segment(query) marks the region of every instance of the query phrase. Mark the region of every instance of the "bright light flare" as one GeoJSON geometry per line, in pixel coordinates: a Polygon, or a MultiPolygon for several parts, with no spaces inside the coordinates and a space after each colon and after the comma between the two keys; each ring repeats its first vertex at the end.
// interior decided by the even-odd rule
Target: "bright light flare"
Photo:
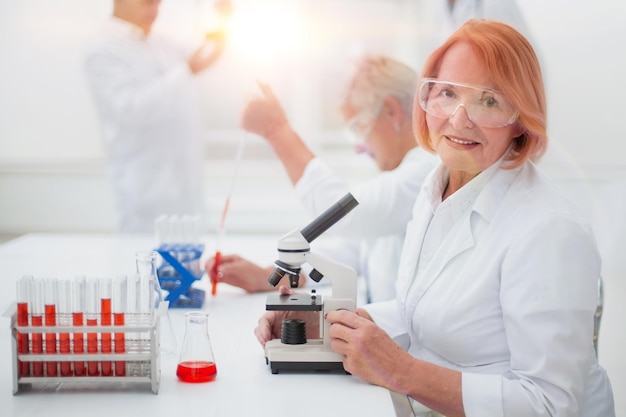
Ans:
{"type": "Polygon", "coordinates": [[[228,26],[227,42],[240,59],[246,64],[265,67],[296,61],[303,57],[299,54],[306,54],[310,44],[307,28],[309,27],[308,21],[301,11],[290,5],[290,1],[284,2],[267,3],[263,6],[248,4],[245,8],[235,9],[228,26]]]}

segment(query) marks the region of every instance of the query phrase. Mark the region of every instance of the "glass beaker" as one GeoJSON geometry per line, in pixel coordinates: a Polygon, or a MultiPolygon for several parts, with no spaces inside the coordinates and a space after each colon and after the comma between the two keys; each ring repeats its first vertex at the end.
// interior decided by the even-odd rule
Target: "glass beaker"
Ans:
{"type": "Polygon", "coordinates": [[[166,357],[175,354],[177,343],[167,308],[163,310],[159,308],[162,302],[165,302],[165,298],[158,280],[156,271],[157,251],[138,251],[136,254],[136,263],[138,279],[137,288],[138,293],[137,302],[137,308],[140,315],[147,315],[149,323],[156,308],[160,325],[160,352],[166,357]]]}
{"type": "Polygon", "coordinates": [[[177,368],[176,374],[181,381],[188,382],[205,382],[212,381],[216,378],[217,371],[208,331],[208,313],[199,311],[185,313],[186,321],[186,327],[184,339],[179,362],[177,368]]]}

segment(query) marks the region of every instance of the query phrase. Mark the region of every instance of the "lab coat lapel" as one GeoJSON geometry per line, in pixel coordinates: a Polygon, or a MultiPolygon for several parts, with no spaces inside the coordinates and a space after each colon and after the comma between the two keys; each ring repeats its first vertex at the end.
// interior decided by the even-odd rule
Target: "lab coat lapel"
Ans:
{"type": "MultiPolygon", "coordinates": [[[[425,234],[433,214],[430,205],[422,203],[422,204],[416,204],[415,207],[412,220],[408,223],[399,268],[399,276],[397,282],[396,293],[406,299],[409,293],[409,289],[416,274],[417,264],[419,255],[425,234]]],[[[425,200],[424,195],[418,195],[418,203],[420,199],[425,200]]]]}
{"type": "Polygon", "coordinates": [[[475,246],[476,242],[480,240],[481,232],[490,223],[501,204],[511,184],[522,168],[517,168],[508,170],[500,169],[498,165],[484,180],[486,184],[477,197],[473,205],[464,212],[457,223],[446,236],[443,243],[424,272],[420,280],[418,293],[419,299],[443,273],[446,267],[452,263],[459,255],[475,246]]]}
{"type": "Polygon", "coordinates": [[[420,280],[418,290],[418,295],[420,299],[441,275],[446,266],[452,262],[458,255],[474,246],[475,242],[472,231],[471,222],[471,216],[473,211],[469,210],[461,221],[459,221],[446,237],[441,247],[435,254],[432,260],[424,272],[420,280]]]}

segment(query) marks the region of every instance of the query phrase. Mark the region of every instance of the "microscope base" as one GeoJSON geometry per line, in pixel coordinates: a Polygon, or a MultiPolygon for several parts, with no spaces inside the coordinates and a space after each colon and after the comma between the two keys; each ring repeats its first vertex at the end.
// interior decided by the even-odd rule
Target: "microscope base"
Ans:
{"type": "Polygon", "coordinates": [[[342,357],[330,349],[328,345],[323,344],[321,340],[309,340],[306,344],[292,345],[283,344],[280,340],[276,339],[267,342],[265,350],[266,354],[266,363],[269,364],[272,374],[277,374],[281,371],[312,371],[316,372],[323,371],[339,371],[347,374],[343,366],[342,357]]]}

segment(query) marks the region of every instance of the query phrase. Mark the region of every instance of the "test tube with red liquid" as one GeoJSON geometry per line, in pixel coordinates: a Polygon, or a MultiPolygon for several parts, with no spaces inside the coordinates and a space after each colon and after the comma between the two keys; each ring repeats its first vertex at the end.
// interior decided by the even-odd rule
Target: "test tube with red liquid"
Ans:
{"type": "MultiPolygon", "coordinates": [[[[86,282],[86,323],[87,327],[98,326],[99,310],[99,301],[98,280],[94,278],[89,278],[86,282]]],[[[87,334],[87,354],[98,354],[98,332],[88,331],[87,334]]],[[[98,361],[90,360],[87,363],[87,376],[100,376],[98,361]]]]}
{"type": "MultiPolygon", "coordinates": [[[[47,278],[45,282],[44,299],[45,321],[45,325],[49,327],[56,327],[57,290],[57,282],[56,278],[47,278]]],[[[46,354],[57,354],[57,336],[56,332],[48,330],[45,335],[45,346],[46,354]]],[[[46,375],[49,377],[56,377],[58,374],[58,363],[55,361],[46,361],[46,375]]]]}
{"type": "MultiPolygon", "coordinates": [[[[114,326],[125,326],[126,295],[127,293],[127,277],[122,275],[123,276],[117,276],[113,282],[112,295],[112,300],[113,322],[114,326]]],[[[114,332],[114,352],[117,354],[122,354],[126,352],[125,343],[125,332],[114,332]]],[[[126,361],[115,361],[114,366],[115,372],[115,376],[126,376],[126,361]]]]}
{"type": "MultiPolygon", "coordinates": [[[[17,326],[25,326],[25,327],[29,325],[29,305],[31,302],[31,298],[32,276],[23,276],[17,283],[17,295],[16,299],[17,307],[17,326]]],[[[18,354],[28,354],[30,350],[30,341],[29,334],[17,332],[18,354]]],[[[29,362],[18,360],[18,373],[19,377],[25,377],[30,376],[30,366],[29,362]]]]}
{"type": "MultiPolygon", "coordinates": [[[[59,353],[65,355],[71,354],[70,332],[66,330],[64,332],[61,328],[70,326],[72,319],[71,296],[71,282],[68,280],[59,280],[57,285],[58,295],[58,324],[60,328],[59,335],[59,353]]],[[[70,361],[60,361],[59,365],[60,371],[60,375],[63,377],[72,376],[73,373],[70,361]]]]}
{"type": "Polygon", "coordinates": [[[212,295],[215,296],[217,292],[217,285],[219,281],[218,268],[221,263],[222,254],[221,254],[220,250],[217,250],[214,257],[214,263],[212,267],[210,272],[211,292],[212,295]]]}
{"type": "MultiPolygon", "coordinates": [[[[100,308],[101,326],[112,326],[112,283],[111,278],[100,278],[100,308]]],[[[112,353],[112,334],[107,332],[101,332],[101,353],[106,354],[112,353]]],[[[102,376],[113,376],[112,361],[101,361],[101,372],[102,376]]]]}
{"type": "MultiPolygon", "coordinates": [[[[31,323],[31,327],[39,327],[43,326],[44,308],[44,303],[43,299],[44,295],[44,281],[40,278],[35,278],[32,282],[32,287],[33,291],[32,296],[31,323]]],[[[32,354],[39,355],[43,354],[43,336],[41,332],[36,333],[32,333],[32,354]]],[[[44,366],[43,361],[34,361],[32,364],[32,373],[34,377],[44,377],[44,366]]]]}
{"type": "MultiPolygon", "coordinates": [[[[84,276],[77,276],[72,283],[72,325],[75,327],[82,327],[84,324],[85,291],[86,280],[84,276]]],[[[84,354],[84,334],[81,332],[74,332],[73,337],[73,350],[74,354],[84,354]]],[[[86,376],[85,362],[79,360],[74,362],[74,376],[86,376]]]]}

